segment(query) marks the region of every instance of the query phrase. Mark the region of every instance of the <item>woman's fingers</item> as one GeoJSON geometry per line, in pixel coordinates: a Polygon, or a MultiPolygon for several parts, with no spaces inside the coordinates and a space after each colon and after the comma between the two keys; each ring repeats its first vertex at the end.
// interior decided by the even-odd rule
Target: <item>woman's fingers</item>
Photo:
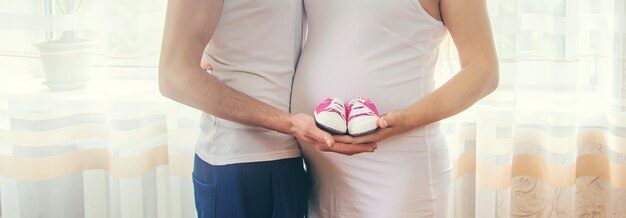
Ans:
{"type": "Polygon", "coordinates": [[[387,121],[386,120],[386,116],[383,116],[379,118],[378,121],[378,126],[381,128],[387,128],[389,126],[387,121]]]}
{"type": "Polygon", "coordinates": [[[335,142],[333,146],[329,146],[325,143],[320,142],[318,139],[307,137],[307,141],[304,142],[312,145],[321,151],[338,153],[346,155],[352,155],[367,152],[374,152],[377,148],[377,143],[356,144],[344,143],[335,142]]]}
{"type": "Polygon", "coordinates": [[[351,136],[347,135],[335,135],[333,137],[336,143],[338,143],[353,144],[355,142],[355,138],[351,136]]]}
{"type": "Polygon", "coordinates": [[[336,143],[331,149],[331,151],[348,155],[352,155],[360,153],[369,152],[373,152],[377,149],[377,144],[373,143],[365,144],[350,144],[336,143]]]}

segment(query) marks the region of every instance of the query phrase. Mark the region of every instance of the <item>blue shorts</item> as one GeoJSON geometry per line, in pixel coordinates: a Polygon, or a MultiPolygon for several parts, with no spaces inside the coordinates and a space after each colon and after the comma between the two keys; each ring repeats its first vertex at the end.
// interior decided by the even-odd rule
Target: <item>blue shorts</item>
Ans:
{"type": "Polygon", "coordinates": [[[211,165],[203,161],[196,154],[194,163],[193,180],[196,210],[199,218],[297,218],[306,217],[308,198],[310,191],[310,180],[303,167],[302,157],[271,161],[234,164],[219,166],[211,165]]]}

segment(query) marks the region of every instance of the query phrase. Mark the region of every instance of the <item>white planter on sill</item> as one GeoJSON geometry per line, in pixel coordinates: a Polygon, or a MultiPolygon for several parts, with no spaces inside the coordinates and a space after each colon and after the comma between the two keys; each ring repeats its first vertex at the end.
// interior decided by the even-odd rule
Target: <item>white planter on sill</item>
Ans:
{"type": "Polygon", "coordinates": [[[72,41],[62,40],[43,41],[33,44],[40,50],[42,64],[46,80],[44,83],[51,91],[59,91],[74,90],[84,88],[86,84],[91,78],[91,67],[92,55],[89,51],[95,46],[96,41],[92,39],[80,39],[72,41]]]}

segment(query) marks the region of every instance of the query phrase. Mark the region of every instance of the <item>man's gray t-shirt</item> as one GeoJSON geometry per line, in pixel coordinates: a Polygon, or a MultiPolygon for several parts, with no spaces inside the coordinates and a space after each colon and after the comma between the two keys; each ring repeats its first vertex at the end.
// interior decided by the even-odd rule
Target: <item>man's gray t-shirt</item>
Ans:
{"type": "MultiPolygon", "coordinates": [[[[284,111],[289,111],[291,87],[296,65],[300,54],[302,41],[302,22],[303,6],[301,0],[225,0],[220,20],[215,32],[204,53],[204,58],[213,68],[213,75],[229,86],[250,96],[284,111]]],[[[225,120],[203,113],[201,118],[199,139],[195,149],[199,157],[208,163],[215,165],[276,160],[300,156],[300,150],[295,139],[291,136],[263,128],[249,126],[225,120]]],[[[232,110],[246,110],[241,108],[232,108],[232,110]]]]}

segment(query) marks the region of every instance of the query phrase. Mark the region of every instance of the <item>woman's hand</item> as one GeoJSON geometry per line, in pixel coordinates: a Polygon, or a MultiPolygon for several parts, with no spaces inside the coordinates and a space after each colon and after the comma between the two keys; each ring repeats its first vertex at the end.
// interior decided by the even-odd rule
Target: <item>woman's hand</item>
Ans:
{"type": "Polygon", "coordinates": [[[201,68],[206,71],[210,73],[213,71],[213,68],[208,62],[205,58],[204,56],[201,60],[200,65],[201,68]]]}
{"type": "Polygon", "coordinates": [[[379,118],[378,123],[379,129],[372,133],[362,136],[355,137],[349,136],[335,136],[334,139],[337,144],[360,144],[377,143],[392,136],[403,133],[412,129],[412,126],[410,125],[411,119],[406,118],[406,113],[402,110],[394,110],[379,118]]]}
{"type": "Polygon", "coordinates": [[[310,115],[302,113],[292,115],[290,119],[292,124],[291,135],[292,135],[305,144],[314,146],[321,151],[330,152],[334,152],[346,155],[352,155],[365,152],[373,152],[377,147],[377,143],[348,144],[344,143],[336,143],[330,134],[316,127],[314,118],[310,115]]]}
{"type": "Polygon", "coordinates": [[[211,74],[212,74],[213,68],[209,63],[209,60],[210,58],[208,50],[210,49],[210,43],[208,43],[204,48],[201,59],[200,63],[200,67],[207,72],[211,74]]]}

